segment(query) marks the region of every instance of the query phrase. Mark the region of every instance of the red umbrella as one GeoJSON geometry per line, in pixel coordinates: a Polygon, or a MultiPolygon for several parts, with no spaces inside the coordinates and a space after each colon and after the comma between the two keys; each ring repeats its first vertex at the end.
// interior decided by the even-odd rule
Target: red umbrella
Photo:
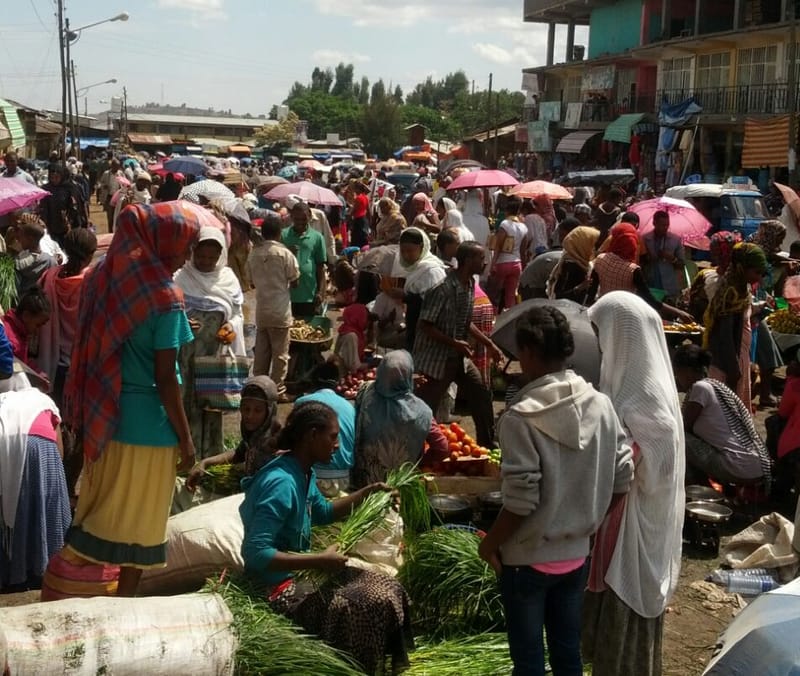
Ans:
{"type": "Polygon", "coordinates": [[[448,191],[461,190],[465,190],[477,188],[483,188],[517,186],[519,182],[507,173],[505,171],[484,169],[467,173],[460,176],[451,183],[447,188],[448,191]]]}
{"type": "Polygon", "coordinates": [[[653,216],[658,211],[665,211],[669,214],[670,222],[670,231],[680,236],[683,243],[697,249],[707,250],[710,244],[707,234],[712,225],[692,204],[687,201],[668,197],[661,197],[635,203],[629,207],[628,211],[636,213],[640,219],[639,234],[645,234],[653,230],[653,216]]]}
{"type": "Polygon", "coordinates": [[[334,206],[342,206],[339,198],[334,192],[328,189],[307,181],[283,184],[273,187],[265,196],[269,199],[280,201],[284,201],[290,195],[297,195],[310,204],[334,206]]]}
{"type": "Polygon", "coordinates": [[[511,194],[524,198],[534,199],[543,196],[548,197],[552,200],[572,200],[572,195],[567,189],[560,185],[551,182],[540,180],[536,180],[519,185],[512,189],[511,194]]]}
{"type": "Polygon", "coordinates": [[[785,202],[791,209],[796,218],[800,220],[800,197],[795,190],[788,186],[775,182],[774,181],[774,186],[779,190],[785,202]]]}

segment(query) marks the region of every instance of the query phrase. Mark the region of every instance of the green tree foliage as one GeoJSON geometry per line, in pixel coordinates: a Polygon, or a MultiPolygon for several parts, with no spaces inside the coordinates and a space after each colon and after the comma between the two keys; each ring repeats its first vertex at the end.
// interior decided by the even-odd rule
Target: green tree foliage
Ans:
{"type": "Polygon", "coordinates": [[[419,123],[426,127],[426,139],[456,142],[475,131],[518,118],[525,100],[521,93],[502,90],[492,93],[491,101],[486,91],[472,92],[472,84],[463,71],[448,74],[443,79],[435,80],[431,77],[420,83],[405,97],[401,86],[387,87],[381,79],[371,86],[366,76],[356,82],[354,65],[341,63],[333,70],[315,67],[308,84],[297,82],[292,86],[284,103],[301,119],[308,121],[308,137],[319,139],[330,133],[338,133],[344,138],[359,134],[368,151],[385,156],[405,143],[402,127],[419,123]]]}
{"type": "Polygon", "coordinates": [[[291,145],[294,141],[298,124],[301,118],[293,111],[290,111],[285,120],[281,121],[276,125],[266,125],[255,132],[254,136],[259,145],[273,146],[284,145],[291,145]]]}

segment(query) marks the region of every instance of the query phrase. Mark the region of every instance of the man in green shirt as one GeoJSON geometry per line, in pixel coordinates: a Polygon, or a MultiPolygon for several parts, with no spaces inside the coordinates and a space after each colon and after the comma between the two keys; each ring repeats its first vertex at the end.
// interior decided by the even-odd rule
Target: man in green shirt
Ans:
{"type": "Polygon", "coordinates": [[[327,255],[323,236],[318,232],[310,228],[311,212],[307,202],[298,202],[291,209],[292,226],[283,230],[282,242],[296,256],[300,271],[300,277],[296,286],[290,290],[292,313],[295,318],[314,316],[323,302],[323,295],[326,287],[325,266],[327,255]]]}

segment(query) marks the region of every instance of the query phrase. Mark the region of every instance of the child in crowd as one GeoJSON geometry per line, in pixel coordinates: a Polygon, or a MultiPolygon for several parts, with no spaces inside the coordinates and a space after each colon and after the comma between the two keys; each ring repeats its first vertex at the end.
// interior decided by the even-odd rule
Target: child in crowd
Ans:
{"type": "Polygon", "coordinates": [[[45,234],[45,228],[42,222],[38,219],[25,219],[18,228],[17,238],[21,249],[15,258],[16,279],[18,296],[24,295],[27,291],[36,286],[41,275],[48,269],[59,265],[55,258],[41,249],[41,241],[45,234]]]}
{"type": "Polygon", "coordinates": [[[279,401],[286,401],[285,383],[289,362],[289,332],[292,322],[290,288],[297,286],[300,275],[300,270],[296,257],[281,241],[281,223],[278,219],[266,218],[261,227],[263,241],[251,250],[247,262],[249,276],[256,291],[257,306],[256,317],[257,330],[253,371],[256,376],[269,374],[278,389],[279,401]]]}
{"type": "Polygon", "coordinates": [[[22,295],[16,308],[8,310],[2,320],[6,334],[13,350],[14,356],[32,369],[38,370],[34,362],[29,357],[29,344],[31,337],[37,335],[39,329],[49,321],[51,309],[49,301],[40,287],[34,286],[22,295]]]}

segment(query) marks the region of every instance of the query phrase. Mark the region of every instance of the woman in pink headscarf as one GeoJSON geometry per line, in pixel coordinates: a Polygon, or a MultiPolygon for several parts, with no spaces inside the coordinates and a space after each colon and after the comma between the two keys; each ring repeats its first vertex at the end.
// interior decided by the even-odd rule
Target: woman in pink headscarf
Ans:
{"type": "Polygon", "coordinates": [[[440,231],[441,225],[438,216],[429,197],[424,192],[418,192],[412,197],[413,217],[412,227],[417,227],[425,231],[440,231]]]}

